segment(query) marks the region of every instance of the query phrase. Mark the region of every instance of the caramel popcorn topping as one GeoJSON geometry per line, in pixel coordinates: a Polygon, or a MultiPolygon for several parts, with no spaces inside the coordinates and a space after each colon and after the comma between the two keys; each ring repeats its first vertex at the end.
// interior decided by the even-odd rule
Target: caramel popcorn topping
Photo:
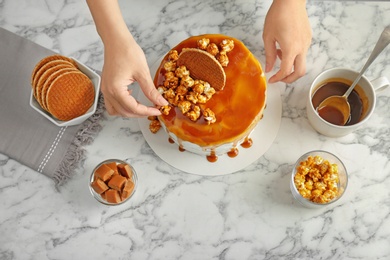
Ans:
{"type": "MultiPolygon", "coordinates": [[[[208,82],[200,80],[196,80],[191,77],[191,72],[183,65],[177,66],[176,62],[180,53],[176,50],[170,50],[168,54],[168,61],[164,63],[164,67],[165,71],[163,84],[156,87],[172,107],[178,107],[183,115],[195,122],[203,115],[208,125],[216,122],[217,120],[214,112],[210,108],[206,108],[204,111],[196,104],[206,104],[216,92],[215,90],[208,82]]],[[[197,41],[197,47],[200,49],[205,50],[216,58],[220,62],[223,67],[227,67],[229,60],[227,53],[233,50],[235,41],[227,39],[223,40],[219,43],[220,48],[216,43],[211,43],[209,38],[203,38],[197,41]]],[[[163,107],[159,109],[163,115],[169,115],[170,107],[163,107]]],[[[151,120],[150,127],[151,132],[155,133],[156,129],[156,123],[151,120]]]]}
{"type": "Polygon", "coordinates": [[[332,164],[328,161],[319,156],[309,156],[306,160],[301,162],[297,168],[297,172],[294,178],[294,182],[297,189],[300,194],[305,198],[313,202],[318,203],[328,203],[337,196],[338,190],[339,175],[338,174],[338,168],[337,164],[332,164]]]}

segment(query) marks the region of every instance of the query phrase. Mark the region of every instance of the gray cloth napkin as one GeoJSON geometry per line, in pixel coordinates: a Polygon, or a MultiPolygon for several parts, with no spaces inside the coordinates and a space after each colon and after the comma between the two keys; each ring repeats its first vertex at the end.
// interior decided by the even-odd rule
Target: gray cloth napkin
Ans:
{"type": "Polygon", "coordinates": [[[37,62],[46,56],[54,54],[54,52],[1,28],[0,29],[0,153],[4,154],[28,167],[53,179],[57,187],[63,184],[71,177],[79,163],[84,159],[85,153],[83,146],[92,142],[94,137],[101,128],[99,123],[104,110],[101,96],[96,113],[81,125],[65,127],[58,127],[31,108],[29,102],[31,91],[31,73],[37,62]]]}

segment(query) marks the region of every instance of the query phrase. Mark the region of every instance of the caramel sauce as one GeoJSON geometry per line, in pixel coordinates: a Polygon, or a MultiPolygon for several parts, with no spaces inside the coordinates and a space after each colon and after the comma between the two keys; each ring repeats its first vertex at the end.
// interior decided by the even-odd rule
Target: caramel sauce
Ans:
{"type": "Polygon", "coordinates": [[[213,150],[210,154],[210,155],[207,156],[207,160],[210,162],[212,162],[212,163],[217,161],[218,160],[218,156],[216,155],[214,151],[213,150]]]}
{"type": "Polygon", "coordinates": [[[243,143],[241,143],[241,146],[244,148],[250,148],[253,144],[253,140],[251,138],[247,137],[246,137],[243,143]]]}
{"type": "MultiPolygon", "coordinates": [[[[181,140],[197,144],[202,147],[215,147],[224,143],[234,142],[242,139],[255,127],[257,122],[261,118],[266,99],[266,80],[260,64],[243,43],[233,38],[223,35],[202,35],[189,38],[173,48],[180,53],[183,48],[197,48],[197,40],[204,38],[209,38],[211,42],[219,44],[223,39],[233,39],[235,44],[234,49],[228,53],[229,61],[228,66],[224,68],[226,75],[226,84],[223,90],[218,92],[205,104],[201,104],[201,109],[209,108],[215,113],[217,121],[216,123],[208,125],[202,116],[195,122],[190,120],[180,112],[178,108],[173,108],[168,115],[162,115],[160,118],[165,125],[168,131],[174,134],[181,140]]],[[[163,60],[155,76],[154,81],[156,86],[163,85],[165,70],[163,66],[167,59],[168,54],[163,60]]],[[[209,161],[215,159],[212,153],[208,158],[209,161]]]]}
{"type": "MultiPolygon", "coordinates": [[[[344,79],[338,78],[330,79],[320,84],[316,91],[314,93],[312,99],[313,108],[317,108],[321,102],[325,99],[330,96],[337,95],[342,96],[347,90],[352,83],[351,81],[344,79]]],[[[351,111],[351,116],[349,120],[345,125],[352,125],[357,123],[362,120],[368,108],[368,99],[361,87],[357,85],[348,97],[348,101],[350,105],[351,111]]],[[[342,125],[343,121],[343,117],[340,111],[332,107],[327,107],[322,108],[318,111],[320,116],[327,121],[333,124],[338,125],[342,125]]]]}
{"type": "Polygon", "coordinates": [[[318,110],[318,114],[324,119],[330,123],[337,125],[343,125],[344,123],[344,116],[342,112],[336,108],[335,108],[331,106],[324,106],[318,110]]]}
{"type": "Polygon", "coordinates": [[[239,154],[239,150],[235,147],[231,149],[227,154],[230,158],[234,158],[235,157],[239,154]]]}
{"type": "Polygon", "coordinates": [[[181,146],[179,146],[179,150],[180,152],[184,152],[186,150],[181,146]]]}
{"type": "Polygon", "coordinates": [[[169,136],[168,141],[169,143],[173,144],[174,142],[174,140],[170,137],[169,136]]]}

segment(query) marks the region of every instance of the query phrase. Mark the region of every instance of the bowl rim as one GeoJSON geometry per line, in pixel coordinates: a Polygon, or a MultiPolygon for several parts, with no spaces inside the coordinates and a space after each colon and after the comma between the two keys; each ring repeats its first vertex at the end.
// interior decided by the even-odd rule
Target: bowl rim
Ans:
{"type": "Polygon", "coordinates": [[[339,199],[343,197],[344,194],[347,189],[349,181],[348,171],[343,162],[340,158],[333,153],[325,150],[317,149],[319,150],[312,150],[305,153],[297,159],[297,160],[294,164],[291,175],[290,184],[290,188],[294,198],[301,204],[304,206],[317,207],[324,207],[332,204],[339,200],[339,199]],[[341,195],[336,198],[332,199],[330,202],[324,203],[317,203],[303,197],[298,191],[294,181],[294,178],[297,172],[296,169],[298,164],[305,159],[307,159],[312,153],[323,153],[329,155],[333,157],[340,162],[341,165],[344,170],[346,178],[346,182],[344,190],[341,194],[341,195]]]}
{"type": "Polygon", "coordinates": [[[99,202],[102,204],[109,206],[117,206],[123,204],[133,197],[138,185],[138,177],[137,173],[132,165],[129,163],[120,159],[107,159],[97,164],[94,168],[91,173],[88,184],[91,195],[99,202]],[[100,194],[96,193],[94,189],[90,186],[93,181],[95,171],[101,166],[101,165],[112,162],[122,163],[130,166],[133,172],[132,179],[132,180],[134,184],[134,188],[132,192],[129,197],[122,201],[118,203],[111,203],[103,199],[100,194]]]}

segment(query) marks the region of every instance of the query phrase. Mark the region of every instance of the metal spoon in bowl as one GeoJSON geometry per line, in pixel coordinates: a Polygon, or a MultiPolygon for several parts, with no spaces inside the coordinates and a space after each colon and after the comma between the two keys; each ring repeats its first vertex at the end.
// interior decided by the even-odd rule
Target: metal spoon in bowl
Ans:
{"type": "Polygon", "coordinates": [[[364,73],[371,64],[390,42],[390,24],[383,31],[366,63],[355,80],[345,93],[343,96],[331,96],[322,101],[317,108],[317,112],[325,107],[331,107],[339,111],[343,116],[343,126],[347,123],[351,115],[350,106],[348,101],[348,97],[361,78],[364,73]]]}

